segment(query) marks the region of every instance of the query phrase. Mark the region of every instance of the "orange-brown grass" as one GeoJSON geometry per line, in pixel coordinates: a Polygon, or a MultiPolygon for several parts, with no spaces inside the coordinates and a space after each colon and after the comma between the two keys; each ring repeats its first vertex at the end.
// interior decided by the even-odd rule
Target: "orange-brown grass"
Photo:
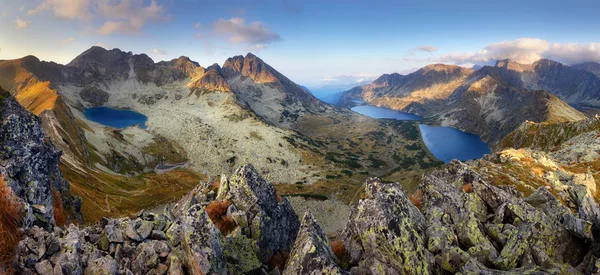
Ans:
{"type": "Polygon", "coordinates": [[[409,195],[409,198],[413,204],[414,205],[415,205],[420,211],[423,205],[423,194],[421,189],[419,189],[413,194],[409,195]]]}
{"type": "Polygon", "coordinates": [[[220,186],[220,182],[219,181],[215,181],[211,183],[209,189],[216,192],[219,190],[220,186]]]}
{"type": "Polygon", "coordinates": [[[223,235],[227,235],[233,231],[236,227],[236,223],[231,216],[227,215],[227,208],[231,205],[229,201],[225,200],[226,201],[215,201],[206,206],[205,210],[212,221],[223,235]]]}
{"type": "Polygon", "coordinates": [[[66,224],[67,218],[63,205],[62,199],[61,198],[60,193],[53,188],[51,188],[51,192],[53,197],[53,206],[54,218],[57,226],[63,226],[66,224]]]}
{"type": "Polygon", "coordinates": [[[348,267],[349,263],[349,255],[346,250],[344,244],[342,240],[335,240],[330,242],[330,245],[334,254],[337,258],[341,267],[344,268],[348,267]]]}
{"type": "Polygon", "coordinates": [[[463,186],[462,188],[463,192],[468,193],[469,193],[473,192],[472,187],[473,189],[472,184],[469,183],[464,185],[463,186]]]}
{"type": "Polygon", "coordinates": [[[170,203],[179,199],[195,188],[201,180],[206,180],[206,176],[194,172],[190,170],[175,170],[162,174],[149,173],[134,177],[122,176],[91,170],[82,172],[66,163],[61,163],[61,172],[70,184],[72,193],[82,198],[82,206],[81,211],[85,223],[90,224],[94,223],[105,217],[112,217],[133,216],[141,210],[151,208],[157,205],[170,203]]]}
{"type": "Polygon", "coordinates": [[[284,270],[286,264],[289,258],[289,252],[282,250],[281,250],[276,253],[269,259],[267,264],[268,264],[269,269],[272,269],[277,268],[281,271],[284,270]]]}
{"type": "Polygon", "coordinates": [[[20,235],[18,229],[21,223],[22,213],[22,206],[16,199],[12,191],[6,185],[3,178],[0,175],[0,253],[0,265],[10,269],[10,265],[13,259],[16,247],[20,239],[20,235]]]}

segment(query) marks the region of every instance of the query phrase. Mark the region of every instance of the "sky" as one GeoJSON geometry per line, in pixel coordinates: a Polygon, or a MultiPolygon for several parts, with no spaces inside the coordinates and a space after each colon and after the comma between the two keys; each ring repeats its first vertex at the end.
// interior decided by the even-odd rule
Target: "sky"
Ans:
{"type": "Polygon", "coordinates": [[[586,61],[600,62],[600,1],[509,0],[501,1],[439,0],[420,1],[254,0],[232,1],[224,0],[0,0],[0,59],[13,59],[32,54],[43,60],[65,64],[87,49],[94,45],[149,55],[155,61],[168,60],[186,55],[206,67],[214,63],[222,64],[229,57],[252,52],[298,84],[315,87],[327,82],[362,80],[393,72],[405,74],[431,63],[442,63],[469,66],[477,64],[492,64],[495,60],[508,58],[523,63],[531,63],[543,57],[572,65],[586,61]]]}

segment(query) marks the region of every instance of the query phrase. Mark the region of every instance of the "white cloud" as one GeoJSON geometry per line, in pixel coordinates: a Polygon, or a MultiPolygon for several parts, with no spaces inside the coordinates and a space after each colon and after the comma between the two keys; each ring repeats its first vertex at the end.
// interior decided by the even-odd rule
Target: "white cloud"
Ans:
{"type": "Polygon", "coordinates": [[[63,44],[67,44],[71,43],[76,39],[72,37],[70,37],[62,41],[63,44]]]}
{"type": "Polygon", "coordinates": [[[34,15],[44,11],[51,11],[56,17],[73,20],[74,19],[90,19],[92,15],[90,10],[91,8],[92,0],[42,0],[42,3],[34,9],[28,11],[27,15],[34,15]]]}
{"type": "Polygon", "coordinates": [[[6,12],[2,12],[2,17],[5,18],[6,18],[7,15],[6,12]]]}
{"type": "Polygon", "coordinates": [[[100,0],[96,12],[99,15],[109,19],[109,21],[105,22],[98,30],[99,34],[106,35],[114,33],[135,34],[141,33],[143,26],[148,22],[156,22],[169,20],[169,18],[163,5],[159,5],[155,0],[152,0],[148,6],[145,6],[143,1],[130,1],[123,0],[119,1],[111,0],[100,0]]]}
{"type": "Polygon", "coordinates": [[[152,51],[155,56],[159,58],[164,58],[167,54],[168,53],[164,50],[161,50],[154,48],[153,51],[152,51]]]}
{"type": "Polygon", "coordinates": [[[158,4],[156,0],[152,0],[147,4],[142,0],[42,0],[42,2],[34,9],[28,11],[27,15],[33,15],[48,11],[58,18],[73,20],[85,20],[87,21],[100,19],[102,23],[96,31],[100,34],[107,35],[115,33],[132,34],[140,34],[144,25],[149,22],[157,22],[169,20],[169,18],[163,5],[158,4]]]}
{"type": "Polygon", "coordinates": [[[30,21],[25,21],[17,17],[15,21],[14,21],[16,30],[17,29],[24,29],[28,27],[31,23],[30,21]]]}
{"type": "Polygon", "coordinates": [[[195,23],[194,26],[195,29],[199,29],[202,25],[201,23],[195,23]]]}
{"type": "Polygon", "coordinates": [[[438,51],[438,47],[431,45],[421,45],[417,47],[414,49],[416,50],[430,53],[438,51]]]}
{"type": "Polygon", "coordinates": [[[213,23],[213,32],[218,36],[226,39],[235,44],[246,44],[255,49],[260,49],[265,48],[267,44],[273,43],[281,40],[280,35],[272,31],[261,22],[254,22],[247,24],[246,23],[244,18],[237,17],[233,17],[227,20],[221,18],[213,23]]]}
{"type": "Polygon", "coordinates": [[[585,44],[573,43],[553,43],[545,40],[534,38],[521,38],[515,40],[493,43],[486,46],[477,52],[453,53],[437,57],[432,61],[441,62],[446,62],[458,64],[484,64],[492,62],[496,60],[508,59],[525,64],[529,64],[544,58],[566,63],[567,64],[575,64],[589,61],[600,62],[600,43],[589,43],[585,44]]]}

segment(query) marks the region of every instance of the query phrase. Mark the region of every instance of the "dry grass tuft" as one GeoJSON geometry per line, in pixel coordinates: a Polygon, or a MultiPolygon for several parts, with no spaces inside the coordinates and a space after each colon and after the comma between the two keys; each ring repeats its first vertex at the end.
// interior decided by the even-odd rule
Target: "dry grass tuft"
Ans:
{"type": "Polygon", "coordinates": [[[464,185],[463,186],[462,188],[463,192],[467,193],[471,193],[473,192],[473,188],[472,184],[469,183],[464,185]]]}
{"type": "Polygon", "coordinates": [[[344,244],[342,240],[335,240],[330,242],[330,245],[334,254],[339,261],[340,267],[345,268],[349,266],[349,262],[350,260],[349,255],[346,250],[344,244]]]}
{"type": "MultiPolygon", "coordinates": [[[[0,177],[0,253],[0,265],[9,268],[15,255],[15,250],[20,238],[19,230],[18,230],[21,223],[22,215],[22,205],[18,202],[11,189],[9,189],[1,176],[0,177]]],[[[8,274],[10,274],[10,270],[8,270],[8,274]]]]}
{"type": "Polygon", "coordinates": [[[223,235],[227,235],[233,231],[237,226],[235,222],[231,216],[227,215],[227,208],[231,205],[229,201],[225,200],[226,201],[214,201],[207,206],[206,206],[205,210],[212,221],[223,235]]]}
{"type": "Polygon", "coordinates": [[[51,190],[53,198],[53,203],[54,217],[56,224],[56,225],[61,227],[65,225],[67,221],[67,217],[64,208],[60,193],[53,188],[51,188],[51,190]]]}
{"type": "Polygon", "coordinates": [[[218,191],[220,187],[220,181],[214,181],[210,184],[209,189],[210,190],[215,192],[219,192],[218,191]]]}
{"type": "Polygon", "coordinates": [[[268,265],[269,269],[272,269],[277,268],[281,271],[283,271],[287,262],[289,258],[289,252],[284,251],[280,250],[271,257],[268,261],[268,265]]]}
{"type": "Polygon", "coordinates": [[[423,193],[421,189],[419,189],[413,194],[409,195],[409,198],[413,204],[414,205],[415,205],[420,211],[423,205],[423,193]]]}

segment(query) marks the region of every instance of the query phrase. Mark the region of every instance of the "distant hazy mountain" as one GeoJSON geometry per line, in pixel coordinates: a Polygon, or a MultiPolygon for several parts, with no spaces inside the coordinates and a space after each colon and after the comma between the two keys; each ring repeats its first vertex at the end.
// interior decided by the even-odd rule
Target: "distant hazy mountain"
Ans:
{"type": "Polygon", "coordinates": [[[321,100],[330,104],[337,105],[344,91],[348,90],[354,87],[359,86],[365,85],[369,83],[375,79],[369,76],[347,76],[330,77],[326,79],[320,84],[316,86],[310,88],[310,92],[316,97],[321,100]]]}
{"type": "Polygon", "coordinates": [[[591,72],[600,77],[600,63],[594,62],[587,62],[579,64],[575,65],[572,65],[572,67],[583,70],[591,72]]]}
{"type": "Polygon", "coordinates": [[[494,144],[526,120],[538,122],[551,121],[558,122],[585,119],[584,115],[567,104],[581,104],[597,106],[600,98],[600,79],[593,74],[549,60],[541,60],[530,65],[521,64],[507,60],[497,61],[496,66],[485,66],[477,70],[467,69],[458,66],[437,64],[428,66],[408,75],[393,74],[381,76],[371,84],[354,88],[344,93],[341,100],[342,105],[349,106],[355,105],[358,99],[372,105],[382,106],[424,115],[430,122],[451,126],[480,135],[484,141],[494,144]]]}

